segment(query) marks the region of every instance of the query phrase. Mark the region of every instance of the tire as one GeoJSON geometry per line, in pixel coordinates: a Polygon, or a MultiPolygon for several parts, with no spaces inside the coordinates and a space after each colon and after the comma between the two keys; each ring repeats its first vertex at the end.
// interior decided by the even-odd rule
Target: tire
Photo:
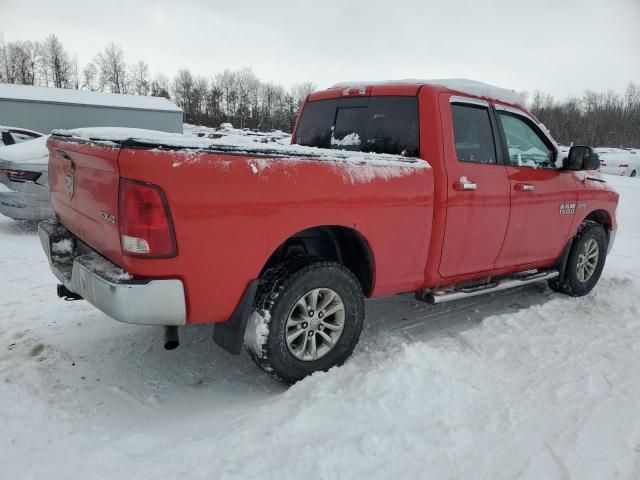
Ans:
{"type": "Polygon", "coordinates": [[[307,257],[296,257],[268,270],[263,276],[256,298],[256,305],[245,334],[245,346],[258,366],[279,380],[289,383],[293,383],[317,371],[324,371],[341,364],[351,355],[359,339],[364,319],[364,298],[360,284],[353,273],[338,263],[307,257]]]}
{"type": "Polygon", "coordinates": [[[590,224],[583,227],[572,247],[567,262],[563,279],[559,282],[555,279],[549,281],[549,286],[554,290],[575,297],[587,295],[596,285],[601,275],[605,262],[608,244],[608,240],[605,230],[601,225],[590,224]],[[584,258],[596,255],[588,261],[584,258]]]}
{"type": "Polygon", "coordinates": [[[633,170],[630,175],[630,177],[636,177],[637,172],[635,171],[637,170],[633,170]]]}

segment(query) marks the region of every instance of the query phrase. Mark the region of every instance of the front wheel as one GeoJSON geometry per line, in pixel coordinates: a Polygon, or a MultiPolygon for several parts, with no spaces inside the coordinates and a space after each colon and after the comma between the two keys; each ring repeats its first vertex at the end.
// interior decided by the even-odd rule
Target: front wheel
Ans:
{"type": "Polygon", "coordinates": [[[635,171],[637,170],[633,170],[630,175],[632,177],[636,177],[637,172],[635,171]]]}
{"type": "Polygon", "coordinates": [[[326,370],[335,365],[341,364],[350,356],[358,341],[363,324],[364,314],[364,300],[360,284],[350,271],[338,263],[298,257],[279,265],[265,273],[257,295],[256,308],[249,322],[245,336],[245,346],[259,367],[286,383],[293,383],[316,371],[326,370]]]}
{"type": "Polygon", "coordinates": [[[573,296],[583,296],[589,293],[596,285],[601,275],[605,263],[608,241],[606,233],[603,227],[599,225],[589,225],[584,227],[572,248],[567,262],[563,281],[550,280],[549,285],[553,290],[573,296]]]}

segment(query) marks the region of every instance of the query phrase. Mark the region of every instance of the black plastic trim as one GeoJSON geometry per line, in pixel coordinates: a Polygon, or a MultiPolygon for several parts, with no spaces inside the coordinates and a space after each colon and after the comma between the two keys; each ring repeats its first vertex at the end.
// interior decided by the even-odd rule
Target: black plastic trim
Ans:
{"type": "Polygon", "coordinates": [[[213,335],[214,342],[231,354],[238,355],[241,351],[244,339],[244,335],[249,317],[253,309],[259,282],[258,278],[250,282],[245,291],[236,309],[230,318],[225,322],[215,324],[213,335]]]}
{"type": "Polygon", "coordinates": [[[564,279],[566,267],[571,250],[575,240],[577,236],[570,239],[565,246],[561,255],[556,262],[555,267],[559,272],[559,276],[557,278],[557,282],[562,282],[564,279]]]}

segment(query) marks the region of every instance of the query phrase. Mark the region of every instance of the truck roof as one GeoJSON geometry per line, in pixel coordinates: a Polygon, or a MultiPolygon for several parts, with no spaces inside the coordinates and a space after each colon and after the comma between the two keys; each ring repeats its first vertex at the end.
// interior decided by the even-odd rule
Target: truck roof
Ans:
{"type": "Polygon", "coordinates": [[[370,81],[354,81],[338,83],[326,90],[314,93],[309,96],[309,100],[317,100],[325,98],[334,98],[342,95],[345,90],[357,89],[362,92],[371,89],[371,94],[396,95],[416,95],[420,88],[426,85],[443,90],[456,92],[480,98],[488,99],[518,106],[525,107],[524,97],[518,92],[478,81],[466,79],[402,79],[400,80],[370,81]]]}

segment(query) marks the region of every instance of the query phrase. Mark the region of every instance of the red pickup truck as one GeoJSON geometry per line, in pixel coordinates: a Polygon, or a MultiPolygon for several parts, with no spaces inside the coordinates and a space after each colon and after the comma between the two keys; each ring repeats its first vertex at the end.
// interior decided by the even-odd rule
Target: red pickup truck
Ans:
{"type": "Polygon", "coordinates": [[[167,349],[178,345],[177,326],[214,323],[214,341],[231,353],[240,353],[243,342],[260,367],[288,383],[345,361],[355,347],[363,325],[365,298],[411,292],[427,302],[438,303],[546,280],[552,289],[574,296],[586,295],[597,283],[616,232],[615,212],[618,196],[597,173],[598,158],[589,147],[575,146],[564,159],[546,129],[507,91],[468,81],[408,81],[338,86],[309,95],[301,111],[290,145],[235,143],[228,138],[215,140],[129,129],[84,129],[54,132],[48,142],[51,201],[57,218],[40,224],[39,235],[58,281],[58,294],[68,299],[85,299],[110,316],[123,322],[164,325],[167,349]]]}

